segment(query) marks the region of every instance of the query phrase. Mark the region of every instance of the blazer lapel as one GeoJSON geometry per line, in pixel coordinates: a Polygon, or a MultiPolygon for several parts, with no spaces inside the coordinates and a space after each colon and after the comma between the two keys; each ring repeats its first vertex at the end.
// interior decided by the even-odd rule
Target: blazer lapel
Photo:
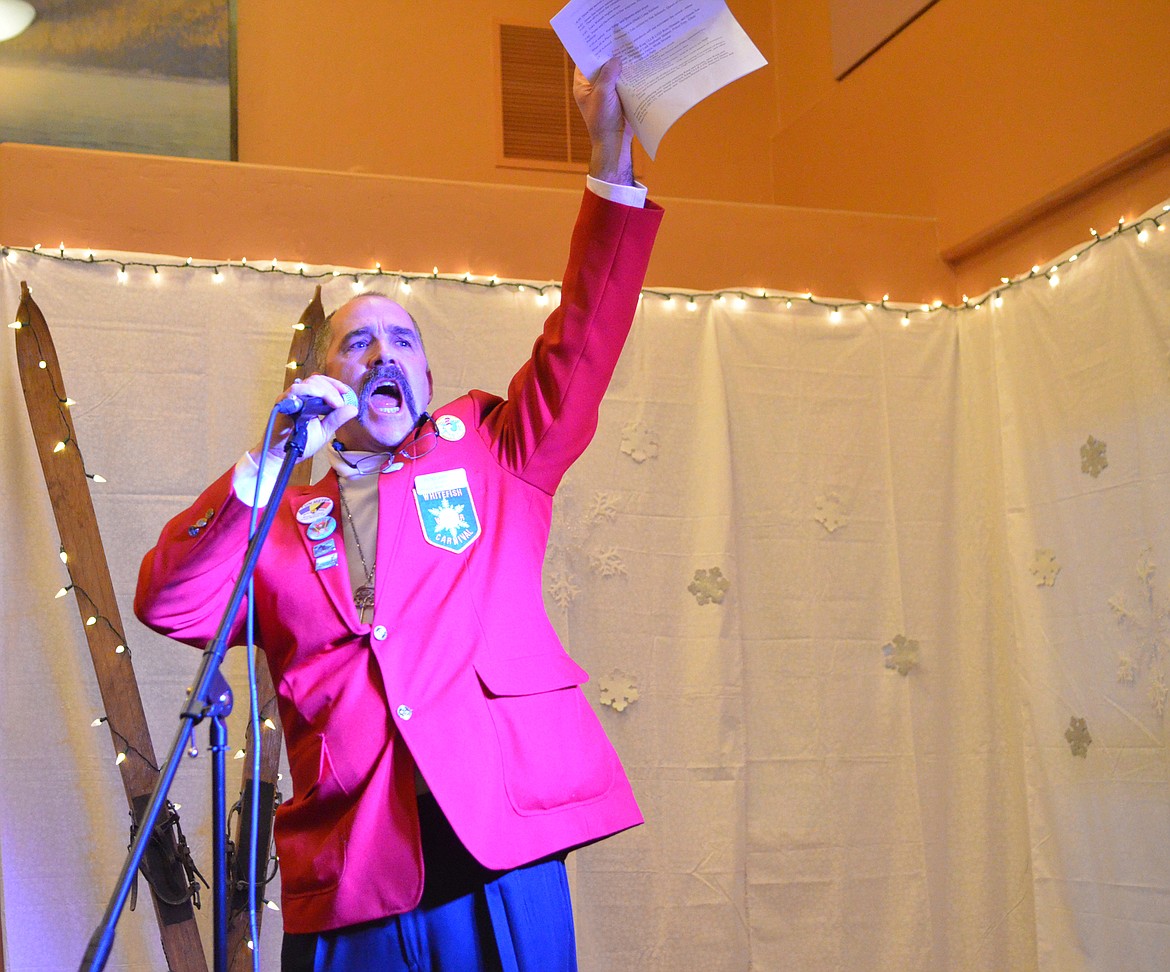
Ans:
{"type": "Polygon", "coordinates": [[[322,497],[332,501],[332,509],[329,515],[337,525],[330,536],[333,540],[337,557],[337,565],[314,571],[316,576],[344,623],[356,633],[368,627],[360,622],[353,599],[340,510],[339,494],[336,474],[331,471],[313,486],[290,489],[286,492],[285,498],[310,564],[315,564],[314,547],[323,541],[311,539],[307,525],[296,520],[298,510],[307,502],[322,497]]]}

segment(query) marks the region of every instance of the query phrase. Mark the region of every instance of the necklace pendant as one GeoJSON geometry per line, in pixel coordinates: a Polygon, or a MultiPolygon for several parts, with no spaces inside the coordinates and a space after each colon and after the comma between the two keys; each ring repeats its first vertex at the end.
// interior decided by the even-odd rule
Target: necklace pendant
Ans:
{"type": "Polygon", "coordinates": [[[374,588],[370,585],[363,585],[354,592],[354,602],[360,613],[373,608],[375,599],[375,595],[374,588]]]}

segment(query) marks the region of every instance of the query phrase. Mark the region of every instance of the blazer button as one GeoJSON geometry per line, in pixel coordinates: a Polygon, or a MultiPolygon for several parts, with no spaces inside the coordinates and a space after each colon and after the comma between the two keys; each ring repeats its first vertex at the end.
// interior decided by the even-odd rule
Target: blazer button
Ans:
{"type": "Polygon", "coordinates": [[[378,625],[373,628],[372,635],[377,640],[382,641],[386,639],[388,634],[387,628],[383,625],[378,625]]]}
{"type": "Polygon", "coordinates": [[[408,706],[403,704],[398,707],[397,712],[398,716],[403,720],[406,721],[410,720],[413,714],[413,710],[408,706]]]}

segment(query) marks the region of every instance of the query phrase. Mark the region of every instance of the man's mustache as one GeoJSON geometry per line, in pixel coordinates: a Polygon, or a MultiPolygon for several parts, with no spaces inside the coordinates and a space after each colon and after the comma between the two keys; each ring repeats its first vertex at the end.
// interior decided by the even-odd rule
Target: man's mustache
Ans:
{"type": "Polygon", "coordinates": [[[358,390],[359,406],[359,419],[367,414],[366,409],[375,390],[381,385],[392,382],[397,385],[403,403],[412,419],[417,422],[419,412],[407,376],[397,364],[392,363],[371,369],[362,381],[358,390]]]}

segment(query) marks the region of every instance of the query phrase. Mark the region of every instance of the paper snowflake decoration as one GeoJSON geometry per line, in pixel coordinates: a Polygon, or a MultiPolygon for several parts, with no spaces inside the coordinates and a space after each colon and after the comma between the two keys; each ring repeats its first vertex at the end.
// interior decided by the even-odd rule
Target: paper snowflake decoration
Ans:
{"type": "Polygon", "coordinates": [[[722,575],[720,568],[716,566],[708,570],[699,569],[695,571],[693,580],[688,586],[687,590],[693,595],[700,606],[710,603],[722,603],[724,596],[730,585],[730,581],[722,575]]]}
{"type": "Polygon", "coordinates": [[[813,518],[818,522],[830,533],[848,524],[848,516],[838,495],[834,493],[829,493],[816,498],[816,512],[813,518]]]}
{"type": "Polygon", "coordinates": [[[1144,680],[1148,699],[1157,716],[1164,716],[1167,699],[1167,685],[1164,665],[1170,642],[1170,598],[1155,586],[1158,567],[1151,547],[1146,547],[1139,555],[1135,565],[1135,573],[1140,585],[1140,596],[1133,605],[1122,592],[1109,599],[1108,603],[1119,624],[1133,640],[1126,651],[1119,652],[1118,682],[1135,687],[1144,680]]]}
{"type": "Polygon", "coordinates": [[[567,609],[568,605],[581,590],[574,584],[571,575],[566,571],[560,570],[551,575],[546,586],[546,590],[550,598],[563,610],[567,609]]]}
{"type": "Polygon", "coordinates": [[[882,650],[885,657],[885,668],[895,670],[902,676],[907,676],[910,670],[918,666],[919,643],[915,640],[907,638],[901,634],[894,636],[892,641],[883,646],[882,650]]]}
{"type": "Polygon", "coordinates": [[[589,562],[591,569],[603,577],[609,577],[626,574],[627,570],[624,560],[615,547],[604,548],[591,554],[589,562]]]}
{"type": "Polygon", "coordinates": [[[646,428],[637,422],[633,422],[623,427],[620,451],[628,456],[637,463],[642,463],[658,455],[658,443],[656,433],[646,428]]]}
{"type": "Polygon", "coordinates": [[[585,522],[594,523],[614,520],[617,513],[617,503],[620,497],[620,493],[605,491],[596,492],[584,514],[585,522]]]}
{"type": "Polygon", "coordinates": [[[599,679],[598,685],[600,702],[618,712],[622,712],[631,704],[638,700],[639,693],[632,677],[615,669],[609,676],[599,679]]]}
{"type": "Polygon", "coordinates": [[[1052,550],[1037,548],[1030,568],[1031,572],[1036,579],[1036,586],[1054,586],[1055,580],[1061,569],[1062,565],[1057,562],[1055,554],[1052,550]]]}
{"type": "Polygon", "coordinates": [[[1072,717],[1064,735],[1069,744],[1072,755],[1078,757],[1087,758],[1088,748],[1092,741],[1085,718],[1072,717]]]}
{"type": "Polygon", "coordinates": [[[1108,460],[1106,454],[1106,443],[1095,439],[1091,434],[1085,444],[1080,447],[1082,472],[1096,479],[1104,469],[1108,467],[1108,460]]]}

